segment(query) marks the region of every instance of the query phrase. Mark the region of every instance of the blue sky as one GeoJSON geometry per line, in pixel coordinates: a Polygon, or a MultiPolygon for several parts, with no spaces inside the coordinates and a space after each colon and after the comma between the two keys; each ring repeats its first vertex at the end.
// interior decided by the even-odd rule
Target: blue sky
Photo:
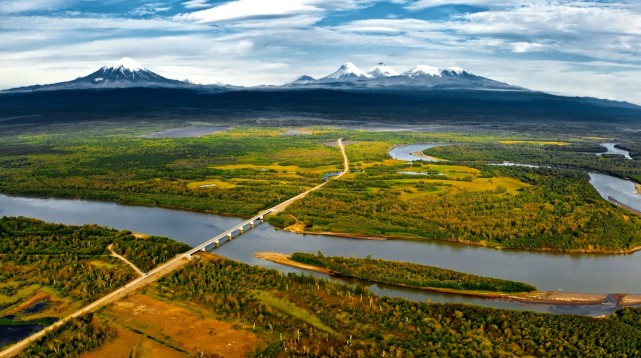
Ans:
{"type": "Polygon", "coordinates": [[[419,64],[443,67],[458,66],[480,75],[525,87],[561,94],[609,98],[641,103],[641,0],[532,0],[516,1],[472,0],[223,0],[0,0],[0,88],[62,81],[85,75],[104,65],[126,56],[167,77],[210,83],[216,81],[238,85],[283,84],[305,73],[319,78],[333,71],[344,62],[350,61],[365,70],[381,61],[401,72],[419,64]]]}

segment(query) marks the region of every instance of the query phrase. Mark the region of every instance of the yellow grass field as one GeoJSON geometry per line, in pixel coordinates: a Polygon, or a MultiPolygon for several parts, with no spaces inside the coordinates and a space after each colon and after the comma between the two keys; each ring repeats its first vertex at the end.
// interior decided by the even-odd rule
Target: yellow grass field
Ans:
{"type": "Polygon", "coordinates": [[[261,170],[265,171],[270,170],[275,171],[279,173],[300,173],[304,172],[309,173],[322,172],[326,170],[333,170],[336,168],[333,166],[323,166],[312,168],[303,168],[298,166],[292,165],[284,165],[272,164],[266,165],[244,164],[232,164],[228,165],[216,166],[211,166],[211,168],[223,170],[231,170],[248,169],[260,171],[261,170]]]}
{"type": "Polygon", "coordinates": [[[83,358],[122,357],[133,357],[142,358],[151,357],[176,358],[189,357],[190,355],[164,345],[142,335],[125,328],[121,324],[111,323],[110,325],[117,329],[117,337],[94,350],[79,356],[83,358]]]}
{"type": "Polygon", "coordinates": [[[439,185],[438,190],[430,191],[418,190],[406,184],[412,184],[415,180],[400,180],[394,182],[405,183],[406,185],[393,186],[393,188],[402,192],[400,198],[406,200],[416,199],[426,195],[433,195],[441,193],[445,191],[451,194],[454,194],[459,191],[469,191],[473,192],[488,191],[494,191],[501,187],[506,189],[506,193],[512,194],[516,194],[518,189],[529,186],[529,184],[524,183],[516,179],[505,177],[496,177],[494,178],[478,178],[474,179],[470,182],[464,181],[449,180],[429,179],[423,179],[422,182],[426,183],[439,185]]]}
{"type": "Polygon", "coordinates": [[[234,183],[232,183],[216,179],[210,179],[202,181],[196,181],[188,183],[187,186],[189,189],[194,190],[212,188],[221,188],[223,189],[232,188],[236,186],[234,183]]]}
{"type": "Polygon", "coordinates": [[[565,146],[570,144],[569,142],[551,141],[542,141],[522,140],[501,140],[503,141],[499,141],[499,143],[508,145],[513,144],[525,144],[544,145],[548,145],[565,146]]]}
{"type": "MultiPolygon", "coordinates": [[[[254,352],[261,344],[260,338],[251,331],[251,326],[238,323],[232,323],[216,320],[211,313],[201,307],[183,302],[177,303],[169,301],[163,301],[144,294],[135,294],[111,305],[99,313],[100,318],[119,325],[121,330],[127,330],[138,335],[127,334],[120,335],[110,344],[90,353],[87,357],[115,356],[116,351],[120,353],[125,351],[130,352],[134,350],[140,354],[136,357],[165,357],[164,352],[171,353],[169,356],[179,357],[181,352],[191,355],[216,355],[224,357],[243,357],[254,352]],[[144,336],[149,337],[156,343],[161,343],[162,348],[143,339],[144,336]],[[138,347],[136,342],[141,342],[142,346],[138,347]],[[100,351],[104,349],[109,349],[109,351],[100,351]]],[[[131,356],[127,354],[119,356],[131,356]]]]}

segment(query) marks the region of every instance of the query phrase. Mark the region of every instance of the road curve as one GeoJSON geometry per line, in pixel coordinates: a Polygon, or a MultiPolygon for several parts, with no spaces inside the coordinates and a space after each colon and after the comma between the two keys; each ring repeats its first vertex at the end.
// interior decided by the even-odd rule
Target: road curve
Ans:
{"type": "MultiPolygon", "coordinates": [[[[300,194],[281,203],[277,205],[272,208],[275,212],[279,212],[283,211],[290,205],[296,201],[301,199],[311,192],[319,189],[329,182],[328,180],[300,194]]],[[[349,172],[349,160],[347,156],[345,148],[341,137],[337,142],[342,154],[343,158],[343,162],[344,168],[342,172],[338,175],[329,180],[334,180],[339,178],[349,172]]]]}
{"type": "Polygon", "coordinates": [[[142,271],[135,265],[127,259],[124,257],[120,255],[113,250],[113,244],[108,245],[108,249],[111,253],[112,256],[117,258],[119,259],[130,266],[138,275],[139,276],[143,276],[145,275],[143,271],[142,271]]]}
{"type": "MultiPolygon", "coordinates": [[[[185,253],[177,255],[172,259],[145,274],[123,257],[113,252],[110,244],[109,249],[113,255],[126,262],[142,275],[126,284],[122,287],[100,298],[86,306],[54,323],[40,331],[8,347],[0,352],[0,358],[11,357],[18,354],[29,345],[50,332],[63,325],[72,319],[84,314],[89,313],[118,300],[131,293],[151,283],[186,264],[189,260],[186,256],[189,251],[185,253]]],[[[313,188],[290,199],[272,208],[278,211],[282,211],[288,206],[297,200],[304,198],[307,194],[320,188],[325,185],[328,181],[326,181],[313,188]]],[[[344,170],[333,179],[339,178],[349,172],[349,161],[341,138],[337,142],[341,150],[343,156],[344,170]]]]}

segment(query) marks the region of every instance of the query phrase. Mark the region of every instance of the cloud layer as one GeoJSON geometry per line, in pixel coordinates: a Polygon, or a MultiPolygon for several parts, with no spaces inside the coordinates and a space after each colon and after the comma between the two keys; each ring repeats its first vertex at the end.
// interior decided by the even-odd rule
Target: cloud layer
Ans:
{"type": "Polygon", "coordinates": [[[381,60],[401,70],[421,63],[439,66],[461,66],[481,75],[534,89],[573,95],[585,95],[641,102],[641,86],[636,80],[641,74],[641,6],[634,0],[607,1],[537,0],[502,2],[483,0],[234,0],[181,0],[88,2],[79,0],[3,0],[0,4],[0,88],[67,80],[90,72],[97,67],[123,56],[133,57],[166,76],[245,85],[278,84],[289,81],[304,73],[320,76],[333,71],[340,63],[350,60],[365,68],[381,60]]]}

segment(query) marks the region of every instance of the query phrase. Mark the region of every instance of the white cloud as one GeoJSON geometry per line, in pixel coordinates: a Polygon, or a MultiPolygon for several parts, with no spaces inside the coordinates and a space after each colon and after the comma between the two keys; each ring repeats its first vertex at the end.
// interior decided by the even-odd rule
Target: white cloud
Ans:
{"type": "Polygon", "coordinates": [[[448,5],[497,5],[497,1],[493,0],[420,0],[410,3],[405,7],[409,10],[421,10],[427,8],[448,5]]]}
{"type": "Polygon", "coordinates": [[[64,5],[70,1],[64,0],[2,0],[0,3],[0,14],[9,14],[25,12],[39,10],[52,10],[60,7],[64,5]]]}
{"type": "MultiPolygon", "coordinates": [[[[457,65],[484,76],[530,88],[567,94],[617,98],[638,101],[641,86],[637,82],[641,72],[634,64],[641,65],[641,6],[628,1],[608,2],[569,0],[527,0],[516,3],[477,0],[459,1],[393,1],[408,8],[447,3],[485,4],[490,10],[435,20],[411,18],[371,18],[334,25],[318,25],[322,19],[334,16],[336,11],[353,10],[368,6],[378,0],[237,0],[210,6],[207,0],[177,1],[188,9],[203,9],[171,18],[156,14],[153,19],[134,19],[84,13],[61,17],[5,15],[0,18],[0,88],[68,80],[88,73],[123,56],[132,57],[161,74],[178,79],[191,78],[242,85],[279,84],[290,81],[302,74],[322,76],[333,71],[341,62],[352,61],[365,68],[381,60],[401,71],[420,63],[443,67],[457,65]]],[[[0,7],[18,1],[0,0],[0,7]]],[[[156,4],[150,10],[161,9],[166,5],[156,4]]]]}
{"type": "Polygon", "coordinates": [[[171,9],[171,6],[164,6],[164,3],[156,2],[148,3],[138,7],[129,12],[133,15],[138,16],[153,15],[159,13],[165,12],[171,9]]]}
{"type": "Polygon", "coordinates": [[[319,8],[308,4],[304,1],[297,0],[287,1],[244,0],[239,0],[230,2],[205,10],[203,10],[177,16],[178,19],[203,23],[211,23],[264,17],[285,16],[291,16],[301,14],[308,14],[320,12],[319,8]]]}
{"type": "MultiPolygon", "coordinates": [[[[260,18],[262,19],[324,13],[328,11],[343,11],[356,9],[368,6],[381,0],[275,0],[271,1],[261,0],[235,0],[207,9],[184,14],[177,15],[176,18],[185,21],[194,21],[202,23],[216,23],[260,18]]],[[[188,5],[203,7],[204,3],[190,1],[188,5]]]]}
{"type": "Polygon", "coordinates": [[[192,0],[181,3],[183,6],[188,9],[196,9],[209,7],[208,0],[192,0]]]}
{"type": "MultiPolygon", "coordinates": [[[[31,33],[38,32],[53,37],[57,36],[62,37],[70,34],[85,35],[92,30],[142,30],[187,31],[201,31],[211,29],[205,25],[191,24],[186,24],[161,18],[147,19],[118,18],[105,16],[89,17],[58,17],[36,16],[9,16],[3,18],[0,22],[0,31],[12,31],[14,34],[5,34],[6,38],[10,35],[15,35],[16,30],[22,33],[31,33]]],[[[101,37],[104,37],[104,33],[100,33],[101,37]]]]}

